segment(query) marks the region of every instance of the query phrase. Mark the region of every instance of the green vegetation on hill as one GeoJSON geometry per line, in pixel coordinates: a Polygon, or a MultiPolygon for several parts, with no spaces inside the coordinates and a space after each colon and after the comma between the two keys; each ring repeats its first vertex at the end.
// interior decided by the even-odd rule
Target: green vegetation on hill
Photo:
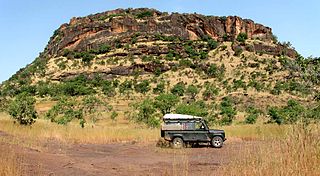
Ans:
{"type": "MultiPolygon", "coordinates": [[[[179,36],[156,33],[149,33],[135,32],[123,37],[112,36],[98,45],[86,46],[86,49],[77,49],[65,48],[54,55],[49,55],[44,51],[34,62],[22,69],[1,85],[0,94],[0,110],[7,111],[18,121],[22,124],[32,124],[36,116],[34,109],[35,102],[48,101],[56,102],[49,111],[39,115],[40,118],[46,118],[58,124],[67,124],[73,120],[78,120],[82,127],[90,120],[94,123],[97,119],[98,113],[112,111],[110,104],[117,104],[119,99],[128,101],[132,105],[125,108],[130,114],[130,119],[136,122],[142,122],[154,128],[159,125],[161,116],[167,113],[179,113],[203,116],[212,124],[229,125],[233,123],[244,123],[251,124],[259,122],[285,124],[304,122],[314,122],[319,120],[320,58],[304,58],[298,54],[295,58],[290,58],[287,54],[291,45],[280,45],[278,41],[274,42],[249,38],[247,33],[239,33],[233,40],[226,33],[224,37],[226,42],[219,42],[207,35],[203,35],[197,40],[190,40],[179,36]],[[26,101],[27,105],[19,103],[19,99],[26,101]],[[31,113],[23,114],[24,109],[31,113]]],[[[130,16],[142,21],[154,17],[154,13],[150,11],[143,11],[130,16]]],[[[108,21],[114,18],[123,18],[127,13],[104,16],[100,15],[98,20],[108,21]]],[[[52,38],[65,37],[58,30],[52,38]]],[[[118,112],[114,110],[111,115],[112,120],[116,120],[118,112]]]]}

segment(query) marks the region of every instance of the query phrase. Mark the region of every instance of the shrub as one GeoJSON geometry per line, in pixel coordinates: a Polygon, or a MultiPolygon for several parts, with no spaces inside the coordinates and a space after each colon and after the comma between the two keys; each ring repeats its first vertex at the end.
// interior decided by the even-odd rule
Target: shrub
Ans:
{"type": "Polygon", "coordinates": [[[244,43],[246,39],[248,39],[247,33],[239,33],[236,39],[238,41],[244,43]]]}
{"type": "Polygon", "coordinates": [[[131,80],[125,80],[124,82],[119,85],[119,90],[121,94],[127,94],[129,96],[130,93],[133,89],[133,84],[131,80]]]}
{"type": "Polygon", "coordinates": [[[19,122],[19,124],[24,125],[32,125],[37,117],[37,114],[34,107],[36,101],[35,98],[34,98],[30,96],[26,93],[22,93],[18,95],[9,105],[8,113],[10,114],[12,118],[19,122]]]}
{"type": "Polygon", "coordinates": [[[245,122],[247,124],[255,124],[257,120],[258,116],[257,114],[250,114],[246,117],[245,122]]]}
{"type": "Polygon", "coordinates": [[[191,99],[195,100],[196,97],[199,92],[198,88],[197,87],[193,85],[189,85],[187,88],[186,93],[191,99]]]}
{"type": "Polygon", "coordinates": [[[246,118],[244,122],[247,124],[252,124],[256,123],[258,117],[261,112],[262,111],[260,111],[257,109],[251,106],[247,108],[246,111],[248,114],[248,116],[246,118]]]}
{"type": "Polygon", "coordinates": [[[148,80],[143,80],[143,81],[135,85],[135,91],[141,93],[145,94],[146,93],[150,90],[150,84],[148,80]]]}
{"type": "Polygon", "coordinates": [[[155,102],[154,103],[156,108],[157,108],[161,111],[162,115],[164,115],[171,112],[171,110],[179,101],[179,97],[175,95],[171,94],[161,94],[155,98],[155,102]]]}
{"type": "Polygon", "coordinates": [[[230,125],[233,121],[234,118],[237,113],[236,109],[232,100],[231,97],[224,97],[222,100],[221,104],[220,102],[220,115],[222,115],[222,119],[220,121],[221,124],[224,125],[230,125]]]}
{"type": "Polygon", "coordinates": [[[141,19],[142,18],[154,16],[152,15],[154,14],[150,11],[143,11],[145,12],[141,12],[136,15],[137,18],[141,19]]]}
{"type": "Polygon", "coordinates": [[[209,39],[207,42],[208,48],[211,50],[216,49],[218,47],[219,43],[216,41],[212,39],[209,39]]]}
{"type": "Polygon", "coordinates": [[[118,114],[117,112],[113,111],[112,110],[111,119],[113,122],[117,120],[118,114]]]}
{"type": "Polygon", "coordinates": [[[215,86],[211,84],[207,84],[206,86],[205,84],[205,90],[202,95],[203,95],[203,97],[205,100],[214,99],[215,96],[218,95],[220,90],[215,86]]]}
{"type": "Polygon", "coordinates": [[[185,92],[185,84],[182,82],[180,82],[175,85],[174,86],[171,90],[171,93],[178,96],[183,96],[185,92]]]}
{"type": "Polygon", "coordinates": [[[215,64],[211,64],[207,70],[206,72],[208,76],[216,78],[221,79],[224,77],[225,71],[225,67],[226,66],[222,65],[219,67],[215,64]]]}
{"type": "Polygon", "coordinates": [[[53,122],[56,122],[54,123],[65,125],[72,121],[74,119],[78,119],[80,123],[80,126],[83,127],[86,122],[84,118],[83,117],[83,112],[76,100],[72,99],[69,100],[65,98],[61,98],[56,105],[55,105],[47,112],[45,116],[53,122]]]}
{"type": "Polygon", "coordinates": [[[179,104],[176,108],[176,113],[180,114],[184,114],[196,116],[204,117],[208,115],[208,110],[205,103],[202,101],[197,101],[199,102],[194,102],[190,104],[184,104],[186,103],[179,104]]]}
{"type": "Polygon", "coordinates": [[[103,93],[109,97],[112,97],[116,95],[115,87],[113,85],[111,81],[103,81],[102,89],[103,93]]]}
{"type": "Polygon", "coordinates": [[[134,105],[134,108],[137,109],[137,113],[134,113],[132,117],[130,118],[137,122],[142,122],[149,126],[150,127],[158,127],[160,124],[160,120],[157,118],[156,117],[155,112],[156,114],[156,110],[152,101],[153,100],[147,99],[142,102],[134,105]]]}
{"type": "Polygon", "coordinates": [[[234,51],[234,53],[235,51],[234,56],[238,56],[239,57],[243,51],[242,47],[241,46],[237,46],[234,51]]]}
{"type": "Polygon", "coordinates": [[[273,107],[269,108],[268,113],[269,117],[270,115],[270,119],[269,121],[270,123],[285,124],[292,124],[297,122],[298,120],[303,119],[307,117],[306,109],[304,107],[294,100],[288,100],[287,105],[287,106],[281,108],[277,107],[273,107]]]}
{"type": "Polygon", "coordinates": [[[164,81],[161,81],[161,82],[157,84],[157,86],[153,89],[153,93],[156,94],[164,93],[165,85],[164,81]]]}

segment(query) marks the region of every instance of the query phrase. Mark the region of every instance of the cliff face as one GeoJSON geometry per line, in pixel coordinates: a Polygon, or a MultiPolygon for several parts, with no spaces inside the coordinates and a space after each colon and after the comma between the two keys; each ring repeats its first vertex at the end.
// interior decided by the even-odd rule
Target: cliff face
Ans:
{"type": "MultiPolygon", "coordinates": [[[[179,37],[190,40],[197,40],[202,38],[208,36],[218,41],[233,41],[239,33],[246,33],[249,39],[259,38],[261,40],[272,40],[273,37],[271,28],[255,23],[251,20],[246,19],[242,19],[236,16],[223,17],[207,16],[196,14],[185,14],[171,13],[173,14],[164,13],[151,9],[119,9],[115,10],[79,18],[72,18],[68,24],[63,24],[55,33],[51,39],[46,49],[46,53],[51,56],[59,55],[63,49],[68,49],[76,51],[81,51],[95,48],[102,44],[112,44],[115,39],[124,42],[137,33],[144,34],[150,36],[158,34],[179,37]]],[[[149,37],[146,40],[152,41],[153,39],[149,37]]]]}

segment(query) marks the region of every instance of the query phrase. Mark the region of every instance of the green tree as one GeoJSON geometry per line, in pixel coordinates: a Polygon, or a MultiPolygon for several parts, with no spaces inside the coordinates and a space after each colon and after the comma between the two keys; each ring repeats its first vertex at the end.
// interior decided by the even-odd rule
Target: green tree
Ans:
{"type": "Polygon", "coordinates": [[[165,85],[165,83],[166,82],[162,81],[161,82],[157,84],[157,86],[153,89],[153,93],[156,94],[164,93],[165,85]]]}
{"type": "Polygon", "coordinates": [[[186,93],[192,100],[195,100],[196,97],[199,92],[198,88],[197,87],[193,85],[189,85],[187,88],[186,93]]]}
{"type": "Polygon", "coordinates": [[[134,105],[134,107],[137,111],[137,113],[134,113],[134,114],[131,118],[137,122],[142,122],[149,126],[150,127],[158,127],[160,124],[160,120],[156,117],[155,112],[156,114],[156,108],[155,108],[153,103],[152,100],[148,99],[146,99],[142,102],[134,105]]]}
{"type": "Polygon", "coordinates": [[[171,93],[175,95],[182,96],[184,95],[185,91],[185,84],[182,82],[180,82],[175,85],[174,86],[171,90],[171,93]]]}
{"type": "Polygon", "coordinates": [[[154,103],[156,108],[157,108],[161,111],[162,115],[164,115],[171,112],[171,110],[179,101],[179,97],[175,95],[171,94],[161,94],[155,98],[155,102],[154,103]]]}
{"type": "Polygon", "coordinates": [[[220,102],[220,115],[222,115],[222,118],[220,122],[223,125],[230,125],[233,121],[234,118],[237,113],[236,109],[232,100],[231,97],[225,97],[222,100],[221,104],[220,102]]]}
{"type": "Polygon", "coordinates": [[[32,125],[37,117],[37,113],[35,110],[34,106],[36,101],[34,97],[32,97],[25,93],[21,93],[10,103],[9,107],[8,112],[12,117],[14,119],[20,123],[22,125],[32,125]]]}
{"type": "Polygon", "coordinates": [[[183,103],[179,104],[176,108],[176,113],[180,114],[184,114],[196,116],[204,117],[208,115],[208,110],[205,103],[202,101],[197,101],[199,102],[194,102],[190,104],[183,103]]]}
{"type": "Polygon", "coordinates": [[[236,39],[238,41],[244,43],[247,38],[248,40],[248,36],[247,33],[239,33],[236,39]]]}
{"type": "Polygon", "coordinates": [[[112,121],[115,122],[117,120],[118,114],[116,111],[112,111],[111,118],[112,121]]]}
{"type": "Polygon", "coordinates": [[[151,89],[150,86],[150,84],[148,80],[144,80],[141,82],[136,84],[135,87],[135,91],[140,93],[145,94],[151,89]]]}
{"type": "Polygon", "coordinates": [[[78,119],[79,121],[80,126],[83,127],[86,122],[83,116],[83,112],[82,109],[75,99],[70,99],[68,100],[67,98],[63,97],[47,112],[45,116],[53,122],[64,125],[66,125],[70,122],[75,119],[78,119]]]}

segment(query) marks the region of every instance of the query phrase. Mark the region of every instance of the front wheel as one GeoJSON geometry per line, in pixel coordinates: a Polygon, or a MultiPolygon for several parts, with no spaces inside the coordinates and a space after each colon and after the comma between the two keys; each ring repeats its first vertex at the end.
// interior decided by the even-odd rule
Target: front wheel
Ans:
{"type": "Polygon", "coordinates": [[[179,137],[177,137],[173,139],[172,143],[172,147],[176,149],[179,149],[184,147],[184,141],[179,137]]]}
{"type": "Polygon", "coordinates": [[[223,145],[223,141],[222,137],[218,136],[217,136],[213,137],[213,138],[211,142],[211,145],[215,148],[221,148],[223,145]]]}

